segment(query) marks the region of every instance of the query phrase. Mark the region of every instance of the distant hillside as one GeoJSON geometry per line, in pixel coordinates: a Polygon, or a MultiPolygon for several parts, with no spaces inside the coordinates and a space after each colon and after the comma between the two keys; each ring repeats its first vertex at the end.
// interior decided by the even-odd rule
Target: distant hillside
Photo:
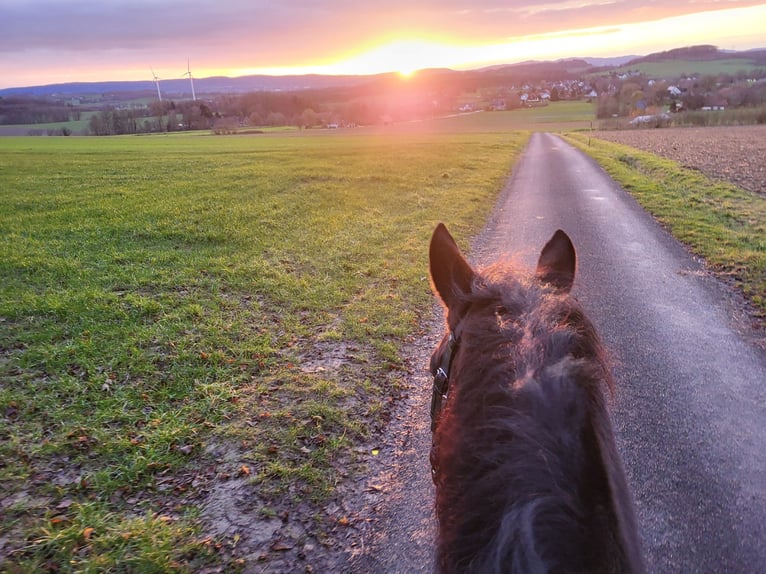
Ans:
{"type": "MultiPolygon", "coordinates": [[[[493,66],[467,71],[444,69],[423,70],[415,76],[415,82],[426,80],[439,83],[471,83],[475,86],[492,86],[547,81],[574,80],[596,73],[638,71],[653,77],[675,77],[684,74],[702,74],[737,73],[741,71],[766,70],[766,49],[735,52],[723,51],[711,45],[700,45],[654,53],[643,57],[627,56],[608,58],[574,58],[551,61],[528,61],[519,63],[493,66]]],[[[194,85],[197,96],[275,91],[290,91],[340,89],[356,89],[367,90],[396,81],[398,74],[391,73],[372,76],[347,75],[343,76],[311,75],[280,76],[254,75],[235,77],[194,78],[194,85]]],[[[104,96],[99,101],[151,97],[156,96],[156,86],[151,80],[139,81],[71,83],[0,89],[0,97],[26,96],[37,97],[51,97],[60,101],[70,98],[82,98],[86,96],[104,96]]],[[[160,80],[161,93],[169,99],[191,99],[191,87],[188,79],[160,80]]]]}
{"type": "Polygon", "coordinates": [[[711,45],[696,45],[698,46],[685,47],[654,53],[633,60],[628,64],[637,64],[645,62],[662,62],[670,60],[701,61],[710,61],[724,57],[722,52],[715,46],[711,45]]]}
{"type": "Polygon", "coordinates": [[[726,74],[733,75],[754,73],[760,75],[766,72],[766,49],[762,49],[743,51],[725,51],[711,45],[699,45],[654,53],[634,59],[624,65],[611,70],[616,73],[640,72],[648,77],[670,79],[698,75],[715,75],[726,74]]]}
{"type": "Polygon", "coordinates": [[[584,59],[577,59],[573,58],[553,61],[529,61],[505,65],[498,65],[479,69],[475,71],[483,75],[504,75],[519,78],[526,81],[576,79],[594,67],[584,59]]]}
{"type": "MultiPolygon", "coordinates": [[[[238,77],[211,77],[194,79],[194,86],[196,94],[243,93],[257,91],[293,91],[307,89],[318,89],[355,86],[370,81],[371,76],[341,76],[307,75],[285,76],[251,75],[238,77]]],[[[89,94],[104,94],[134,92],[147,92],[156,93],[156,87],[153,81],[141,81],[79,82],[15,88],[0,89],[0,97],[19,96],[77,96],[89,94]]],[[[160,90],[169,97],[176,96],[191,97],[191,87],[188,79],[160,80],[160,90]]]]}
{"type": "Polygon", "coordinates": [[[584,58],[585,62],[596,67],[616,67],[621,66],[640,57],[636,55],[625,55],[627,56],[613,57],[594,57],[584,58]]]}
{"type": "Polygon", "coordinates": [[[766,65],[766,49],[758,49],[743,51],[727,51],[721,50],[712,45],[696,45],[698,46],[685,47],[651,54],[631,60],[628,65],[647,63],[675,61],[690,61],[707,62],[721,60],[741,59],[750,61],[754,64],[759,65],[766,65]]]}

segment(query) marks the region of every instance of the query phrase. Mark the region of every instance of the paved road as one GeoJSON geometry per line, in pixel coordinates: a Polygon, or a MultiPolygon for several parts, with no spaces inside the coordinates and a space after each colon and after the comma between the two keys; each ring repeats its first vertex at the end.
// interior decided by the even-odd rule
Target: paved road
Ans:
{"type": "MultiPolygon", "coordinates": [[[[475,240],[471,258],[478,263],[493,261],[506,251],[518,251],[523,262],[532,267],[542,245],[558,227],[569,233],[579,253],[574,295],[582,302],[614,356],[618,391],[614,404],[613,417],[630,484],[634,490],[649,572],[766,573],[766,356],[738,334],[727,291],[593,162],[552,134],[535,134],[499,201],[485,231],[475,240]]],[[[428,540],[432,493],[428,473],[427,393],[414,389],[396,439],[401,446],[385,469],[393,487],[389,495],[378,501],[379,515],[372,524],[364,553],[354,561],[354,571],[399,572],[430,572],[432,565],[428,540]]],[[[413,385],[428,385],[421,376],[413,385]]]]}

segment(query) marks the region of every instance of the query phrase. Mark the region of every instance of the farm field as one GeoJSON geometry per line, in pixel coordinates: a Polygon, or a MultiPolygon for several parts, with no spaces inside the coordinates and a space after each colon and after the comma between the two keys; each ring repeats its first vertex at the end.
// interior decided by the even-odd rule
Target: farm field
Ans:
{"type": "Polygon", "coordinates": [[[732,59],[707,61],[703,60],[673,60],[661,62],[643,62],[616,69],[616,73],[625,73],[637,70],[650,77],[663,78],[679,77],[683,75],[703,75],[736,74],[740,72],[747,72],[762,71],[765,67],[750,60],[739,58],[730,58],[732,59]]]}
{"type": "Polygon", "coordinates": [[[24,572],[67,571],[198,571],[206,567],[236,572],[250,562],[332,543],[345,517],[322,509],[338,481],[355,473],[357,454],[384,425],[406,374],[401,349],[421,328],[419,318],[432,312],[425,246],[436,223],[444,219],[459,239],[480,228],[527,137],[520,132],[421,134],[395,130],[377,134],[348,133],[226,137],[204,136],[0,138],[0,364],[0,569],[24,572]]]}
{"type": "Polygon", "coordinates": [[[53,131],[67,129],[71,134],[78,135],[83,135],[87,133],[90,119],[94,112],[83,112],[81,120],[73,120],[66,122],[54,122],[35,124],[0,125],[0,136],[25,136],[31,133],[47,134],[49,130],[53,131]]]}
{"type": "MultiPolygon", "coordinates": [[[[423,121],[398,124],[391,126],[371,126],[353,129],[362,133],[421,132],[426,131],[431,133],[446,132],[475,132],[518,130],[543,131],[561,131],[593,128],[591,123],[594,119],[594,105],[584,101],[552,101],[548,106],[507,111],[470,113],[423,121]]],[[[88,117],[77,122],[15,125],[0,125],[0,136],[26,136],[33,130],[45,133],[49,130],[69,129],[72,134],[79,135],[87,134],[90,111],[88,117]]],[[[252,129],[268,132],[296,131],[295,126],[270,127],[254,126],[252,129]]],[[[328,130],[311,130],[315,135],[328,130]]],[[[189,132],[173,132],[177,135],[189,132]]]]}
{"type": "Polygon", "coordinates": [[[499,112],[485,112],[478,114],[470,114],[464,117],[461,122],[466,128],[492,130],[520,130],[556,132],[589,128],[594,118],[594,105],[585,101],[559,101],[550,103],[546,106],[526,108],[522,108],[499,112]]]}
{"type": "Polygon", "coordinates": [[[677,162],[683,166],[701,171],[709,177],[722,181],[727,181],[743,188],[766,196],[766,140],[766,126],[753,126],[721,127],[704,127],[603,131],[592,132],[592,137],[626,145],[658,155],[677,162]]]}

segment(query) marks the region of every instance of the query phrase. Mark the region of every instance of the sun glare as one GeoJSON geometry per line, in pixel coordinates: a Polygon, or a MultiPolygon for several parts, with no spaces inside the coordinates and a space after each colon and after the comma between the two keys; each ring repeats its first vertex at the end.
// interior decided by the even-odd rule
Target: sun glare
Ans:
{"type": "Polygon", "coordinates": [[[401,39],[403,40],[394,40],[370,49],[364,50],[339,65],[353,69],[355,73],[386,72],[397,72],[404,77],[409,76],[419,69],[434,67],[447,66],[452,58],[454,47],[433,41],[423,40],[401,39]]]}
{"type": "Polygon", "coordinates": [[[509,37],[499,42],[481,45],[461,43],[455,39],[439,38],[387,38],[357,49],[351,53],[335,55],[332,60],[298,67],[247,69],[236,70],[241,74],[269,74],[276,75],[313,73],[335,75],[349,74],[360,75],[395,72],[406,78],[423,68],[438,68],[467,69],[498,64],[507,64],[526,60],[609,55],[613,54],[615,45],[620,45],[624,53],[645,53],[677,46],[675,31],[682,29],[690,30],[685,39],[688,43],[704,43],[706,37],[713,35],[716,28],[738,30],[741,35],[758,36],[758,24],[766,15],[766,5],[753,7],[726,9],[698,14],[609,27],[575,29],[534,35],[509,37]]]}

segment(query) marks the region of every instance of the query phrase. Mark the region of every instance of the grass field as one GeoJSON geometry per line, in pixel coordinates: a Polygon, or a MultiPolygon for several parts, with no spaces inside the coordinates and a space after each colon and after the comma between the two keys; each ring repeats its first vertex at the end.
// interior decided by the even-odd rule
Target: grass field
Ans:
{"type": "Polygon", "coordinates": [[[594,104],[583,101],[560,101],[551,102],[548,106],[516,109],[507,111],[487,112],[468,114],[450,118],[445,118],[431,123],[437,125],[441,122],[450,129],[460,129],[464,131],[528,130],[533,131],[559,132],[590,128],[595,118],[594,113],[594,104]]]}
{"type": "Polygon", "coordinates": [[[83,112],[81,120],[73,120],[65,122],[54,122],[34,124],[0,125],[0,136],[13,136],[28,135],[32,132],[38,132],[47,135],[47,131],[59,131],[66,128],[72,135],[87,135],[89,128],[90,117],[96,112],[83,112]]]}
{"type": "Polygon", "coordinates": [[[426,269],[427,242],[436,221],[445,220],[459,239],[479,229],[527,136],[498,132],[479,134],[392,133],[234,137],[0,138],[0,359],[0,563],[15,571],[190,571],[209,564],[235,568],[237,540],[210,537],[202,519],[203,491],[232,473],[253,483],[254,515],[270,516],[283,504],[316,503],[331,493],[341,469],[353,464],[353,446],[381,428],[404,373],[400,351],[432,304],[426,269]]]}
{"type": "MultiPolygon", "coordinates": [[[[414,122],[409,127],[405,124],[397,125],[395,131],[423,131],[423,123],[427,124],[427,131],[472,132],[519,130],[544,131],[561,131],[590,128],[595,115],[593,104],[582,101],[558,101],[544,107],[520,109],[502,112],[467,114],[423,122],[414,122]]],[[[40,130],[44,132],[66,128],[74,135],[87,135],[89,119],[93,112],[86,112],[84,120],[58,123],[0,126],[0,136],[13,136],[28,135],[31,130],[40,130]]],[[[298,130],[293,125],[280,127],[258,127],[258,131],[271,132],[281,132],[298,130]]],[[[378,131],[382,128],[372,126],[361,131],[378,131]]],[[[385,129],[389,132],[395,130],[385,129]]]]}
{"type": "Polygon", "coordinates": [[[668,78],[679,77],[684,74],[689,75],[704,75],[735,74],[743,72],[763,71],[765,67],[755,64],[749,60],[738,58],[733,58],[726,60],[702,61],[693,61],[675,60],[664,62],[644,62],[617,69],[617,73],[626,73],[632,70],[637,70],[649,77],[660,78],[668,78]]]}

